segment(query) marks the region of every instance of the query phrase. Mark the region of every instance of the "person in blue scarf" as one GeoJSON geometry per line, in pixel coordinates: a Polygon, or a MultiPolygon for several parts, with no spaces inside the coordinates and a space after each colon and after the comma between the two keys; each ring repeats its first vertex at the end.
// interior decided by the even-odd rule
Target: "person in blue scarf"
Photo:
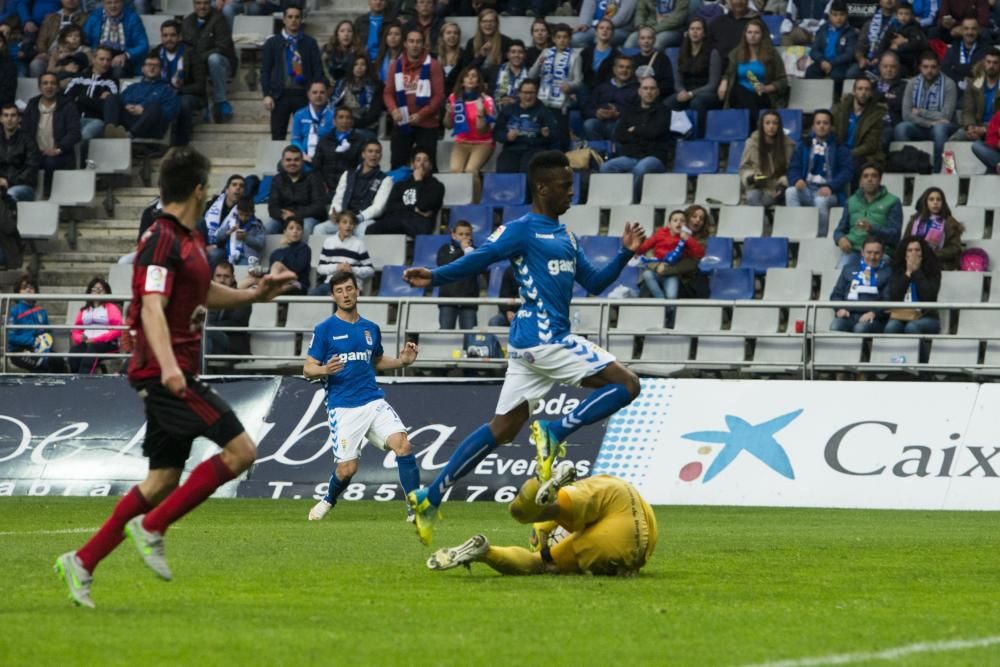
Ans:
{"type": "Polygon", "coordinates": [[[293,113],[308,104],[307,89],[312,82],[325,80],[322,69],[320,50],[315,39],[304,33],[302,23],[302,8],[297,5],[288,5],[283,12],[283,29],[280,34],[271,36],[263,46],[260,78],[264,109],[271,114],[271,140],[285,140],[289,121],[293,113]]]}
{"type": "Polygon", "coordinates": [[[832,78],[835,82],[835,97],[839,99],[840,89],[849,68],[854,60],[854,52],[858,37],[857,31],[848,24],[848,8],[845,0],[834,0],[830,6],[827,20],[819,27],[809,54],[812,62],[806,70],[805,77],[809,79],[832,78]]]}
{"type": "Polygon", "coordinates": [[[293,117],[292,126],[291,143],[301,149],[306,166],[306,171],[310,171],[312,160],[320,140],[334,130],[334,112],[328,105],[327,85],[323,82],[313,82],[308,89],[309,104],[296,112],[293,117]]]}
{"type": "Polygon", "coordinates": [[[942,73],[937,55],[932,51],[927,51],[920,58],[918,75],[913,77],[907,84],[902,98],[902,123],[896,126],[894,132],[896,141],[925,141],[930,140],[934,142],[933,165],[933,173],[940,172],[944,145],[958,127],[952,122],[958,97],[956,83],[942,73]]]}
{"type": "MultiPolygon", "coordinates": [[[[877,237],[872,236],[865,240],[859,262],[844,266],[840,276],[830,296],[831,301],[847,302],[851,301],[864,302],[884,301],[890,282],[891,268],[884,255],[882,241],[877,237]]],[[[887,313],[876,307],[867,306],[862,308],[846,307],[837,307],[830,327],[831,331],[863,334],[880,333],[885,325],[887,313]]]]}
{"type": "Polygon", "coordinates": [[[787,180],[791,185],[785,191],[786,205],[792,207],[806,207],[815,206],[819,211],[819,227],[824,233],[828,228],[830,208],[835,205],[842,205],[846,198],[846,189],[853,175],[853,165],[850,149],[845,145],[839,144],[832,130],[833,122],[832,112],[825,110],[818,110],[814,113],[812,130],[809,136],[792,155],[789,167],[787,180]]]}

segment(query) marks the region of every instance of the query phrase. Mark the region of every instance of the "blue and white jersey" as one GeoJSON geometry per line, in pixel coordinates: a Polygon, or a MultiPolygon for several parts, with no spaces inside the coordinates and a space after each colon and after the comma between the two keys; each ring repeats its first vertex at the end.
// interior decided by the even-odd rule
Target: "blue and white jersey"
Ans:
{"type": "Polygon", "coordinates": [[[600,269],[594,267],[579,248],[576,237],[557,220],[532,212],[495,230],[486,243],[471,253],[432,272],[432,285],[439,285],[453,282],[464,277],[480,273],[493,263],[505,259],[511,261],[524,303],[512,325],[509,340],[512,347],[520,349],[561,342],[570,331],[569,308],[575,280],[592,294],[599,294],[614,281],[634,254],[624,246],[615,259],[600,269]]]}
{"type": "Polygon", "coordinates": [[[344,369],[325,379],[328,409],[359,407],[384,397],[384,393],[377,383],[374,363],[384,354],[379,326],[363,317],[354,323],[349,323],[334,315],[316,325],[307,355],[325,366],[335,355],[344,360],[344,369]]]}

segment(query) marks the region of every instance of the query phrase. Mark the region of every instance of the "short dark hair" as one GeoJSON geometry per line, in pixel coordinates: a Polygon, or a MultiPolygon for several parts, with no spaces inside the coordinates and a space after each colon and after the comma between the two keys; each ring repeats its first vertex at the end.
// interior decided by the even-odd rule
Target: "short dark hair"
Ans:
{"type": "Polygon", "coordinates": [[[826,115],[832,124],[834,120],[833,114],[830,110],[824,109],[819,109],[814,111],[813,116],[813,121],[815,121],[816,117],[820,115],[826,115]]]}
{"type": "Polygon", "coordinates": [[[634,61],[632,57],[620,52],[614,56],[613,65],[622,60],[626,61],[630,64],[634,65],[634,61]]]}
{"type": "Polygon", "coordinates": [[[919,58],[918,65],[926,61],[932,61],[937,64],[940,64],[940,60],[937,54],[932,50],[929,49],[922,52],[919,58]]]}
{"type": "Polygon", "coordinates": [[[159,56],[156,52],[152,52],[147,53],[143,60],[143,63],[150,61],[155,61],[159,66],[161,63],[159,56]]]}
{"type": "Polygon", "coordinates": [[[456,229],[459,227],[467,227],[471,230],[473,228],[471,222],[463,219],[458,221],[452,226],[452,230],[456,229]]]}
{"type": "Polygon", "coordinates": [[[860,77],[855,79],[853,87],[855,88],[860,83],[866,83],[873,88],[873,84],[872,80],[867,77],[860,77]]]}
{"type": "Polygon", "coordinates": [[[884,248],[884,243],[882,239],[878,237],[873,235],[868,235],[864,240],[861,247],[863,248],[869,244],[874,243],[878,244],[884,248]]]}
{"type": "Polygon", "coordinates": [[[292,2],[286,5],[282,13],[283,16],[286,15],[288,11],[293,9],[297,10],[301,13],[303,13],[303,9],[301,5],[294,2],[292,2]]]}
{"type": "Polygon", "coordinates": [[[833,12],[835,11],[843,13],[848,13],[848,6],[845,0],[833,0],[830,5],[829,12],[833,12]]]}
{"type": "Polygon", "coordinates": [[[353,120],[353,112],[348,106],[344,105],[340,105],[335,108],[334,116],[342,112],[346,112],[351,115],[353,120]]]}
{"type": "Polygon", "coordinates": [[[175,19],[171,18],[166,20],[161,23],[160,28],[161,33],[164,28],[173,28],[179,35],[181,31],[181,26],[180,22],[175,19]]]}
{"type": "Polygon", "coordinates": [[[432,156],[430,150],[422,146],[417,146],[412,149],[410,161],[412,163],[414,159],[418,154],[422,154],[426,155],[429,161],[433,164],[434,160],[434,156],[432,156]]]}
{"type": "Polygon", "coordinates": [[[95,56],[98,51],[105,51],[110,54],[114,55],[114,51],[111,47],[104,45],[100,45],[94,49],[95,56]]]}
{"type": "Polygon", "coordinates": [[[283,231],[287,230],[288,225],[292,223],[297,224],[304,229],[304,225],[302,219],[295,216],[291,216],[284,220],[282,227],[283,231]]]}
{"type": "Polygon", "coordinates": [[[540,83],[538,79],[532,78],[529,78],[522,80],[518,86],[518,90],[520,91],[522,87],[526,84],[530,84],[535,86],[536,90],[540,88],[540,83]]]}
{"type": "Polygon", "coordinates": [[[419,35],[422,42],[426,41],[423,31],[419,28],[414,25],[404,32],[403,39],[404,43],[408,39],[409,35],[415,33],[419,35]]]}
{"type": "Polygon", "coordinates": [[[382,148],[382,145],[380,141],[375,139],[368,139],[363,143],[361,151],[362,153],[366,150],[368,146],[374,144],[378,147],[381,152],[382,148]]]}
{"type": "Polygon", "coordinates": [[[11,102],[0,105],[0,113],[8,109],[13,109],[20,116],[20,111],[14,102],[11,102]]]}
{"type": "Polygon", "coordinates": [[[571,36],[573,32],[573,30],[568,24],[564,23],[559,23],[552,26],[551,32],[554,37],[557,33],[564,32],[571,36]]]}
{"type": "Polygon", "coordinates": [[[336,271],[331,277],[329,281],[330,290],[332,294],[336,285],[343,284],[349,281],[354,284],[355,288],[359,287],[357,279],[353,272],[349,271],[336,271]]]}
{"type": "Polygon", "coordinates": [[[26,286],[31,286],[37,293],[39,290],[38,281],[29,273],[24,273],[19,278],[16,284],[15,292],[19,292],[26,286]]]}
{"type": "Polygon", "coordinates": [[[880,178],[884,172],[883,168],[877,163],[873,162],[867,162],[863,164],[858,173],[863,174],[866,170],[873,169],[877,171],[880,178]]]}
{"type": "Polygon", "coordinates": [[[160,166],[159,185],[161,202],[161,206],[186,201],[194,192],[198,186],[207,187],[211,167],[210,160],[190,146],[177,146],[169,149],[163,159],[160,166]]]}
{"type": "Polygon", "coordinates": [[[57,74],[54,72],[50,72],[46,71],[39,75],[37,79],[38,84],[40,85],[43,79],[48,76],[52,76],[58,78],[57,74]]]}
{"type": "Polygon", "coordinates": [[[233,174],[229,176],[226,182],[226,189],[236,180],[242,180],[245,184],[246,180],[242,175],[238,174],[233,174]]]}
{"type": "Polygon", "coordinates": [[[556,150],[548,150],[537,153],[530,161],[528,171],[528,179],[529,187],[532,192],[536,189],[540,182],[545,176],[544,172],[560,169],[564,169],[570,167],[568,159],[563,152],[556,150]]]}
{"type": "Polygon", "coordinates": [[[520,39],[512,39],[508,45],[508,51],[513,47],[521,47],[522,49],[526,49],[525,43],[520,39]]]}
{"type": "Polygon", "coordinates": [[[228,268],[231,273],[235,274],[234,265],[225,259],[222,259],[216,263],[214,269],[223,268],[228,268]]]}
{"type": "Polygon", "coordinates": [[[249,197],[243,197],[237,201],[236,206],[237,211],[240,212],[253,214],[255,211],[255,205],[253,199],[249,197]]]}
{"type": "Polygon", "coordinates": [[[282,151],[282,158],[287,153],[302,154],[302,150],[297,146],[293,144],[288,144],[282,151]]]}
{"type": "Polygon", "coordinates": [[[906,0],[899,0],[896,5],[895,10],[897,11],[903,9],[908,11],[913,12],[913,8],[911,3],[906,0]]]}

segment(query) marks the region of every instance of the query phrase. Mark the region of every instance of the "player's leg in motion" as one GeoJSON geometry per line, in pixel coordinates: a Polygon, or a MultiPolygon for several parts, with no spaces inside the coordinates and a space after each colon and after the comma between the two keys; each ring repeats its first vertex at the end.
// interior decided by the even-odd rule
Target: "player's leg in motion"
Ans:
{"type": "Polygon", "coordinates": [[[357,458],[338,462],[330,478],[327,494],[311,509],[308,517],[310,521],[323,519],[328,512],[335,506],[340,495],[348,486],[358,467],[357,458]]]}

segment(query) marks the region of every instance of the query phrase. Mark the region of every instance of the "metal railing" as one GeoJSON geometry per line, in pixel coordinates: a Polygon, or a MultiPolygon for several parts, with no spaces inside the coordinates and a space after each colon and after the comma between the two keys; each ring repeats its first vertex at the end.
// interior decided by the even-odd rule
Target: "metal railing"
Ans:
{"type": "MultiPolygon", "coordinates": [[[[913,302],[837,302],[829,301],[697,300],[609,299],[587,298],[573,300],[570,313],[585,310],[589,325],[573,326],[573,331],[607,349],[618,350],[620,361],[648,374],[671,374],[682,370],[731,371],[794,376],[813,380],[817,372],[833,370],[961,373],[968,375],[1000,375],[1000,352],[997,363],[989,363],[977,347],[974,363],[950,364],[922,362],[910,359],[890,362],[853,360],[817,361],[816,343],[831,340],[929,341],[931,348],[935,341],[1000,341],[1000,303],[918,303],[941,313],[979,310],[997,312],[995,334],[856,334],[820,329],[820,313],[840,308],[881,310],[915,307],[913,302]],[[676,306],[682,309],[709,308],[729,313],[736,309],[779,310],[778,321],[785,323],[783,330],[734,330],[720,327],[666,328],[661,315],[646,325],[626,327],[619,324],[624,307],[643,307],[652,315],[676,306]],[[741,339],[747,350],[761,340],[796,340],[799,355],[778,361],[755,360],[752,355],[718,360],[700,359],[689,351],[677,358],[658,358],[654,355],[623,354],[622,346],[647,347],[651,342],[681,339],[741,339]],[[798,330],[791,314],[798,318],[801,312],[802,327],[798,330]]],[[[510,328],[481,326],[470,330],[443,330],[414,311],[419,307],[443,305],[511,305],[510,299],[487,298],[473,299],[421,297],[412,298],[363,297],[358,304],[362,315],[380,305],[388,316],[378,323],[385,339],[395,344],[386,346],[386,354],[397,354],[404,341],[422,336],[454,336],[460,347],[449,350],[447,356],[422,353],[414,369],[466,368],[471,369],[501,369],[506,361],[494,358],[469,358],[461,354],[460,338],[466,333],[493,333],[505,344],[510,328]]],[[[284,334],[290,351],[280,354],[221,354],[205,355],[203,346],[202,372],[223,368],[238,370],[300,368],[306,353],[308,336],[319,321],[303,325],[231,327],[206,327],[206,331],[240,332],[250,334],[252,347],[255,339],[266,334],[284,334]]],[[[0,351],[0,372],[21,372],[8,367],[9,360],[42,356],[34,351],[7,352],[7,333],[20,329],[39,329],[36,325],[11,324],[8,315],[13,304],[22,299],[20,294],[0,294],[0,334],[4,343],[0,351]]],[[[58,342],[51,354],[66,358],[77,357],[124,360],[130,355],[122,353],[68,352],[65,342],[70,331],[81,328],[73,324],[76,312],[67,312],[65,323],[46,325],[58,342]]],[[[121,295],[37,294],[31,298],[42,306],[47,303],[93,301],[111,301],[125,305],[121,295]]],[[[303,303],[329,305],[332,315],[333,305],[328,297],[279,297],[275,302],[288,305],[303,303]]],[[[123,325],[98,327],[104,329],[128,329],[123,325]]]]}

